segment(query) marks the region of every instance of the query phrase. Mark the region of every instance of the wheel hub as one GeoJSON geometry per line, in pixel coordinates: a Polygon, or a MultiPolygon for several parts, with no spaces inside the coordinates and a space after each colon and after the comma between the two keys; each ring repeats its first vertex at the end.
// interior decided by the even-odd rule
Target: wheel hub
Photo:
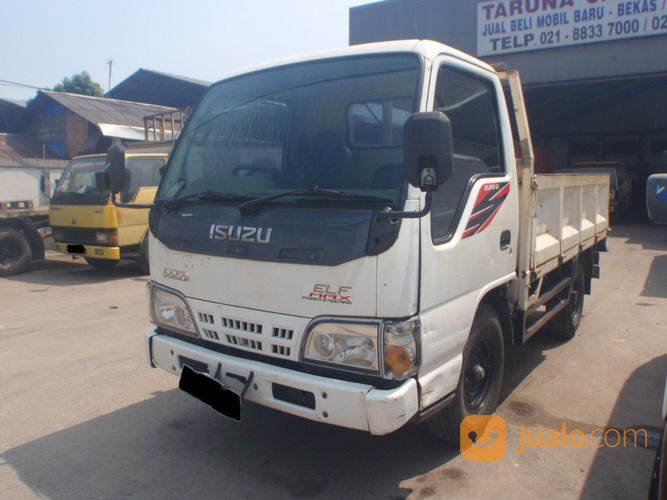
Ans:
{"type": "Polygon", "coordinates": [[[486,376],[486,372],[485,368],[481,365],[479,364],[475,364],[472,368],[471,373],[472,371],[472,377],[474,381],[478,382],[483,380],[486,376]]]}

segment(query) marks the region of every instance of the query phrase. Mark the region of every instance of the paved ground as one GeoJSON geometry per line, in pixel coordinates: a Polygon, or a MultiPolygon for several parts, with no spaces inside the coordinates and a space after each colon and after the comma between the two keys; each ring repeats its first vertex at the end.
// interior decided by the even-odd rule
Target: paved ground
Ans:
{"type": "Polygon", "coordinates": [[[231,423],[176,389],[177,379],[162,371],[148,369],[143,355],[142,334],[148,327],[144,279],[128,264],[106,274],[62,257],[37,265],[31,273],[0,281],[0,490],[4,498],[123,498],[127,497],[316,498],[488,497],[505,498],[646,498],[654,450],[641,447],[595,448],[589,434],[597,428],[657,427],[667,365],[667,234],[665,228],[647,225],[614,229],[609,252],[602,255],[602,279],[593,283],[593,295],[586,298],[585,317],[576,337],[568,343],[556,342],[537,334],[526,346],[509,351],[503,403],[498,414],[507,421],[508,441],[505,457],[495,462],[471,462],[462,457],[458,450],[438,443],[419,427],[409,426],[389,436],[379,437],[301,420],[257,406],[248,406],[243,424],[231,423]],[[534,433],[561,430],[564,422],[568,431],[580,428],[590,446],[529,447],[521,454],[521,429],[534,433]]]}

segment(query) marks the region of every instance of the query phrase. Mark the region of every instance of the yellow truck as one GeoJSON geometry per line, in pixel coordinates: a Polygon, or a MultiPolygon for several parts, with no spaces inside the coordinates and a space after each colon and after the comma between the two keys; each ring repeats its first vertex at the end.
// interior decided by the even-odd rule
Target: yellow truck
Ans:
{"type": "MultiPolygon", "coordinates": [[[[148,209],[121,208],[114,205],[109,191],[101,191],[96,188],[96,173],[104,171],[106,155],[98,154],[77,157],[71,160],[59,181],[51,201],[49,212],[49,222],[52,229],[55,250],[62,253],[84,257],[88,264],[99,269],[110,269],[122,259],[135,259],[139,268],[148,273],[148,209]]],[[[144,204],[152,202],[159,182],[160,170],[165,164],[168,156],[166,152],[154,152],[148,153],[127,151],[126,156],[126,189],[119,194],[121,203],[144,204]]]]}

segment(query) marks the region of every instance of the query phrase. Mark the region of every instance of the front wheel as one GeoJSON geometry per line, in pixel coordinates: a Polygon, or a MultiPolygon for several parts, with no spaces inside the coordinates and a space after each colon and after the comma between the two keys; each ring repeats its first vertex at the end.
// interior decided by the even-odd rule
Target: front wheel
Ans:
{"type": "Polygon", "coordinates": [[[0,277],[15,275],[25,271],[30,263],[32,255],[29,243],[21,232],[10,228],[0,229],[0,277]]]}
{"type": "Polygon", "coordinates": [[[85,257],[86,262],[90,265],[96,269],[101,270],[108,270],[113,268],[117,265],[119,261],[117,260],[101,259],[85,257]]]}
{"type": "Polygon", "coordinates": [[[499,400],[504,368],[504,349],[502,329],[496,312],[490,305],[482,304],[475,317],[470,335],[463,351],[463,363],[454,401],[448,406],[425,422],[426,428],[439,439],[456,444],[460,443],[460,426],[463,419],[471,415],[487,415],[494,412],[499,400]]]}

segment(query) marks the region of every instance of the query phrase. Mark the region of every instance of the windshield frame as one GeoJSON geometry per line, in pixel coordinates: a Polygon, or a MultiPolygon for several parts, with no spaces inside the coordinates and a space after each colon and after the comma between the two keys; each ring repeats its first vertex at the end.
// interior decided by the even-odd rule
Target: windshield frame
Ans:
{"type": "MultiPolygon", "coordinates": [[[[201,105],[206,102],[206,97],[210,94],[216,92],[219,87],[235,81],[283,70],[287,70],[322,63],[336,63],[351,60],[376,59],[388,59],[394,57],[413,58],[416,63],[414,68],[415,74],[413,95],[412,93],[413,113],[418,112],[421,108],[424,93],[428,91],[424,87],[426,62],[423,55],[418,52],[409,50],[397,50],[399,51],[361,53],[352,55],[336,56],[310,59],[296,62],[267,67],[235,75],[217,82],[210,86],[202,97],[192,113],[191,117],[196,115],[201,105]]],[[[192,119],[187,121],[184,128],[176,140],[157,190],[155,202],[164,202],[181,196],[181,189],[165,197],[167,179],[172,171],[180,148],[185,147],[183,143],[201,127],[209,121],[207,120],[197,123],[192,119]]],[[[297,200],[292,197],[280,197],[280,201],[270,202],[282,206],[316,206],[337,207],[349,209],[351,205],[340,199],[320,199],[315,204],[306,202],[306,200],[297,200]]],[[[228,111],[233,111],[249,104],[261,102],[283,91],[293,90],[289,88],[283,89],[276,87],[266,94],[255,96],[248,101],[242,101],[239,105],[231,107],[228,111]]],[[[391,207],[396,208],[402,207],[407,197],[409,187],[407,182],[402,177],[401,184],[396,188],[398,193],[391,207]]],[[[319,85],[328,81],[322,80],[294,86],[295,88],[319,85]]],[[[236,204],[240,202],[231,200],[216,200],[223,204],[236,204]]],[[[286,136],[291,134],[291,115],[288,120],[286,136]]],[[[347,146],[354,148],[356,147],[348,143],[347,129],[343,138],[347,146]]],[[[393,97],[384,96],[369,96],[369,98],[386,99],[393,97]]],[[[378,204],[370,202],[365,208],[372,208],[378,204]]],[[[282,190],[287,191],[295,190],[293,186],[282,190]]],[[[343,118],[347,121],[347,105],[343,118]]],[[[364,204],[356,202],[354,206],[359,205],[361,209],[364,204]]],[[[283,163],[286,152],[282,151],[283,163]]],[[[350,191],[350,195],[355,195],[356,191],[350,191]]],[[[240,196],[242,193],[228,193],[240,196]]],[[[370,72],[363,77],[374,75],[370,72]]],[[[391,146],[397,149],[403,148],[399,146],[391,146]]],[[[289,142],[289,136],[284,142],[289,142]]],[[[251,196],[248,192],[242,194],[251,196]]],[[[274,191],[274,195],[281,191],[274,191]]],[[[402,94],[401,98],[408,97],[402,94]]]]}

